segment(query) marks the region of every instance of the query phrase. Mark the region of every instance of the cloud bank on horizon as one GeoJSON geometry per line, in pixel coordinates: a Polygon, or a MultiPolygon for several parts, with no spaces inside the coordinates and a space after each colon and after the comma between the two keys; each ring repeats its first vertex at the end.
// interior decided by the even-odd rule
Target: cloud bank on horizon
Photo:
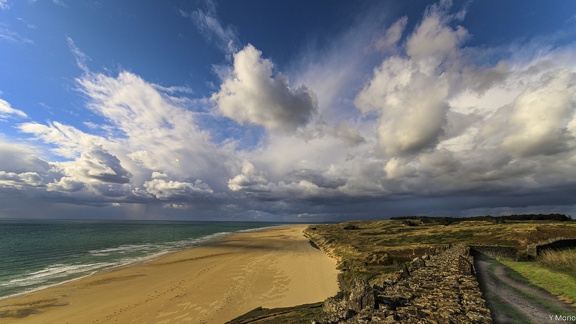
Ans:
{"type": "Polygon", "coordinates": [[[188,2],[161,3],[147,2],[138,8],[98,0],[81,4],[63,1],[20,2],[1,0],[0,5],[0,71],[0,217],[94,217],[281,220],[288,221],[323,221],[413,214],[460,215],[536,212],[574,212],[576,201],[576,4],[561,2],[556,6],[522,1],[514,11],[489,19],[485,12],[506,11],[497,1],[459,5],[446,1],[407,5],[386,2],[348,10],[345,3],[333,4],[334,11],[296,8],[294,17],[282,7],[255,13],[262,6],[283,6],[263,3],[248,4],[206,1],[193,8],[188,2]],[[319,22],[339,28],[322,29],[319,22]]]}

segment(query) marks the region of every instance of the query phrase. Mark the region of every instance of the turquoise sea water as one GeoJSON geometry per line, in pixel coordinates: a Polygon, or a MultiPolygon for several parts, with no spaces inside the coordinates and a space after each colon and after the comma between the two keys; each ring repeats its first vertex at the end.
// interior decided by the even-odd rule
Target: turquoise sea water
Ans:
{"type": "Polygon", "coordinates": [[[229,233],[271,226],[281,224],[246,222],[164,222],[142,221],[30,220],[0,220],[0,299],[13,295],[42,288],[89,275],[97,271],[148,259],[167,253],[188,248],[207,243],[229,233]]]}

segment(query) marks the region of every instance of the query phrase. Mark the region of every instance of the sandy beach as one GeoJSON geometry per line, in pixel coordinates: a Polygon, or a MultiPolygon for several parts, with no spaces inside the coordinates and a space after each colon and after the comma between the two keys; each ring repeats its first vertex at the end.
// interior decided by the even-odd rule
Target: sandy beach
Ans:
{"type": "Polygon", "coordinates": [[[290,306],[321,301],[338,292],[336,262],[311,245],[302,233],[305,225],[294,225],[234,234],[209,246],[199,247],[171,254],[149,262],[97,274],[78,280],[32,293],[0,301],[0,322],[8,323],[223,323],[259,306],[269,308],[290,306]]]}

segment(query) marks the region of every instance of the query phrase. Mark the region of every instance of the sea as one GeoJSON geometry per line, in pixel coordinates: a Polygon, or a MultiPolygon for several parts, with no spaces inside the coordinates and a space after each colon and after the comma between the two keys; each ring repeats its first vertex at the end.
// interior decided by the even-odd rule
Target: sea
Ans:
{"type": "Polygon", "coordinates": [[[48,287],[90,275],[103,270],[156,258],[164,254],[210,243],[231,233],[254,230],[260,228],[282,225],[278,223],[240,222],[136,221],[82,220],[0,220],[0,300],[16,295],[48,287]]]}

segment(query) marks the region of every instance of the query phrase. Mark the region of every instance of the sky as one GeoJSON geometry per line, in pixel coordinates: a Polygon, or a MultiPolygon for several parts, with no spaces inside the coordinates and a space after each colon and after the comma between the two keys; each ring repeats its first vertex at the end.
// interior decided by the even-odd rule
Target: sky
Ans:
{"type": "Polygon", "coordinates": [[[317,222],[383,218],[408,215],[462,216],[552,212],[576,215],[576,2],[559,0],[385,1],[224,1],[0,0],[0,218],[98,218],[317,222]]]}

